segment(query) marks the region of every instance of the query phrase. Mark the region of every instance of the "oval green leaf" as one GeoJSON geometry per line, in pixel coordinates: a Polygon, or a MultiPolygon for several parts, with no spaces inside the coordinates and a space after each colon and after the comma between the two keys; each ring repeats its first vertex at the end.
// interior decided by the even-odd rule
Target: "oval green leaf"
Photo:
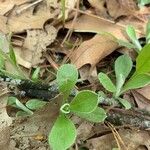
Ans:
{"type": "Polygon", "coordinates": [[[40,109],[47,104],[47,102],[36,99],[30,99],[26,104],[27,107],[32,110],[36,110],[40,109]]]}
{"type": "Polygon", "coordinates": [[[65,150],[69,148],[75,141],[77,135],[75,126],[74,125],[71,120],[67,118],[64,114],[61,114],[57,119],[54,125],[55,126],[53,126],[48,138],[49,143],[53,150],[65,150]]]}
{"type": "Polygon", "coordinates": [[[138,74],[134,76],[129,79],[129,81],[127,81],[127,82],[124,86],[122,92],[124,92],[131,89],[135,89],[143,87],[149,84],[150,84],[150,75],[146,74],[138,74]]]}
{"type": "Polygon", "coordinates": [[[132,68],[133,63],[132,62],[131,58],[127,55],[123,55],[119,57],[118,57],[116,61],[115,62],[115,67],[116,81],[117,79],[116,84],[117,92],[118,96],[124,83],[126,78],[127,78],[132,68]]]}
{"type": "Polygon", "coordinates": [[[104,73],[99,73],[98,76],[100,82],[103,86],[104,88],[110,92],[112,92],[112,93],[116,91],[116,87],[115,86],[112,82],[110,78],[104,73]]]}
{"type": "Polygon", "coordinates": [[[71,112],[75,113],[78,112],[85,113],[89,113],[95,110],[98,104],[98,95],[95,93],[91,91],[87,90],[82,90],[84,91],[79,92],[74,98],[70,104],[70,108],[71,112]]]}
{"type": "Polygon", "coordinates": [[[67,97],[70,93],[71,91],[74,87],[78,79],[78,72],[75,66],[70,64],[66,64],[62,65],[58,70],[57,75],[57,80],[59,87],[60,92],[62,92],[65,96],[66,94],[66,99],[67,97]]]}
{"type": "Polygon", "coordinates": [[[78,114],[78,116],[91,122],[97,123],[102,122],[106,119],[107,116],[105,110],[101,108],[97,107],[93,112],[86,114],[88,113],[76,113],[77,116],[78,114]]]}

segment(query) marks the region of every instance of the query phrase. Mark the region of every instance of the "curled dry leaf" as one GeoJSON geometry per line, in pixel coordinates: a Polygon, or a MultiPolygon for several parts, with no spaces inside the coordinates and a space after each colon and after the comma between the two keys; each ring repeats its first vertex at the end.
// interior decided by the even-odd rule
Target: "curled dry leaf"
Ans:
{"type": "Polygon", "coordinates": [[[150,110],[150,91],[149,93],[150,89],[150,85],[146,86],[142,88],[132,91],[133,96],[137,105],[139,109],[142,109],[149,112],[150,110]]]}
{"type": "Polygon", "coordinates": [[[82,66],[86,64],[90,64],[93,67],[102,59],[104,58],[111,53],[116,49],[117,49],[118,45],[116,42],[115,43],[111,37],[102,36],[100,35],[96,35],[95,37],[87,41],[83,42],[79,48],[75,51],[72,54],[70,58],[71,58],[71,62],[76,65],[77,68],[81,68],[82,66]]]}
{"type": "MultiPolygon", "coordinates": [[[[85,41],[80,45],[78,49],[77,49],[72,53],[71,62],[77,66],[77,68],[81,68],[83,65],[88,64],[89,64],[94,67],[99,61],[111,53],[119,47],[117,43],[114,41],[114,37],[110,35],[101,35],[97,34],[91,39],[87,41],[85,41]]],[[[122,27],[119,26],[115,24],[111,23],[106,20],[98,18],[91,17],[91,16],[84,15],[80,17],[79,17],[74,26],[75,31],[80,32],[86,32],[103,33],[105,32],[110,33],[116,37],[123,40],[127,40],[126,39],[122,32],[122,27]]],[[[69,28],[71,22],[70,22],[66,24],[66,28],[69,28]]]]}
{"type": "Polygon", "coordinates": [[[27,30],[27,36],[24,42],[23,47],[22,49],[17,48],[16,47],[15,52],[17,59],[18,63],[23,66],[27,68],[29,68],[43,62],[42,56],[42,52],[45,51],[46,51],[46,47],[52,43],[55,39],[57,35],[57,30],[52,26],[47,26],[46,29],[46,31],[38,29],[32,30],[27,30]]]}

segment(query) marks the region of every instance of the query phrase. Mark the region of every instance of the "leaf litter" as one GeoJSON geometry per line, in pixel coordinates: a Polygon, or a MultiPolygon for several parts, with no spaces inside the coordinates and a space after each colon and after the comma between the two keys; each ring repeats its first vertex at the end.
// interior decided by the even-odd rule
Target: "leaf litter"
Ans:
{"type": "MultiPolygon", "coordinates": [[[[121,1],[123,0],[101,0],[103,1],[93,0],[83,1],[81,5],[82,10],[80,10],[76,7],[77,1],[66,0],[65,23],[63,27],[61,20],[62,14],[61,2],[54,0],[39,0],[35,1],[31,0],[17,0],[9,1],[0,1],[0,30],[2,35],[12,33],[11,41],[12,41],[18,64],[22,67],[24,71],[29,77],[32,67],[42,66],[45,70],[43,74],[46,76],[51,76],[50,72],[52,72],[46,68],[50,66],[52,70],[54,65],[47,63],[47,58],[45,54],[50,56],[52,60],[51,62],[56,63],[59,67],[62,54],[70,54],[69,57],[70,61],[79,69],[81,79],[85,80],[89,80],[91,84],[95,84],[95,80],[90,80],[89,76],[96,76],[101,69],[98,64],[103,62],[105,58],[109,57],[122,47],[116,42],[115,38],[127,41],[129,40],[125,32],[126,25],[130,24],[135,26],[139,38],[143,36],[147,19],[149,14],[149,6],[146,6],[142,9],[139,8],[134,0],[121,1]],[[65,41],[65,45],[61,45],[62,40],[59,39],[59,32],[65,32],[65,30],[72,29],[73,26],[73,32],[72,36],[77,35],[83,37],[85,33],[95,35],[87,39],[84,39],[79,46],[74,48],[74,45],[69,43],[71,41],[65,41]],[[78,11],[78,15],[72,25],[73,17],[70,15],[78,11]],[[57,49],[51,51],[57,41],[59,44],[57,49]],[[90,68],[86,66],[90,64],[90,68]],[[57,50],[61,48],[62,46],[62,50],[57,50]],[[63,50],[65,46],[65,53],[63,50]],[[67,42],[69,46],[67,47],[67,42]]],[[[25,150],[29,149],[48,150],[49,148],[47,141],[48,130],[52,127],[58,113],[59,103],[59,99],[57,105],[52,101],[41,110],[35,112],[33,116],[22,118],[17,118],[12,115],[8,116],[9,112],[6,108],[7,104],[7,94],[6,97],[1,96],[1,123],[0,130],[1,134],[0,143],[0,149],[25,150]]],[[[116,138],[112,129],[104,125],[102,126],[86,122],[77,117],[72,119],[78,128],[78,138],[76,142],[76,148],[85,147],[90,150],[110,150],[118,147],[117,138],[120,138],[126,146],[125,150],[143,149],[140,147],[145,147],[149,150],[149,135],[148,131],[140,131],[133,129],[125,129],[117,128],[117,132],[120,136],[116,138]]],[[[131,94],[138,108],[149,111],[150,104],[149,99],[149,94],[150,86],[145,87],[131,92],[131,94]]],[[[8,51],[8,45],[3,37],[2,49],[7,53],[8,51]]],[[[121,52],[126,54],[129,49],[126,49],[121,52]]],[[[107,65],[104,64],[104,68],[107,69],[107,65]]],[[[8,66],[8,68],[12,68],[12,66],[8,66]]]]}

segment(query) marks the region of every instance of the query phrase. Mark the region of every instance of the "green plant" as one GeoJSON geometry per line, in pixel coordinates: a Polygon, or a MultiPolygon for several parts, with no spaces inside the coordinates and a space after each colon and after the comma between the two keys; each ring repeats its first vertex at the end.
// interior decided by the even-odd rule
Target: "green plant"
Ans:
{"type": "Polygon", "coordinates": [[[16,114],[17,118],[19,116],[28,116],[33,115],[33,111],[36,110],[40,109],[49,102],[42,101],[37,99],[31,99],[26,102],[25,105],[20,102],[16,97],[10,96],[9,98],[8,96],[8,101],[7,105],[10,106],[17,108],[19,110],[16,114]]]}
{"type": "Polygon", "coordinates": [[[69,97],[69,95],[72,90],[75,86],[76,83],[78,79],[78,72],[76,68],[72,65],[70,64],[65,64],[60,67],[57,73],[57,81],[59,86],[59,90],[60,92],[63,96],[63,100],[62,105],[60,109],[60,113],[56,121],[53,126],[48,138],[49,143],[53,150],[65,150],[71,146],[75,141],[77,135],[75,126],[71,120],[70,118],[72,114],[76,115],[80,117],[88,120],[94,122],[99,122],[104,121],[106,117],[106,113],[103,109],[98,107],[98,95],[95,93],[89,90],[85,90],[78,92],[78,93],[70,102],[69,97]]]}
{"type": "Polygon", "coordinates": [[[134,89],[140,88],[149,84],[150,82],[150,52],[149,54],[150,48],[150,44],[148,44],[141,50],[136,60],[136,69],[132,76],[126,81],[126,80],[128,76],[131,71],[133,65],[132,62],[131,58],[127,55],[123,55],[117,58],[117,59],[115,62],[115,69],[116,81],[116,85],[114,85],[114,84],[111,80],[106,74],[101,72],[101,73],[98,74],[98,79],[99,77],[100,82],[106,90],[112,93],[113,93],[113,99],[117,100],[127,109],[131,108],[131,106],[129,102],[119,97],[123,94],[123,93],[129,90],[134,89]]]}
{"type": "MultiPolygon", "coordinates": [[[[123,41],[124,40],[117,39],[117,43],[118,41],[119,45],[124,46],[130,49],[131,48],[135,49],[138,54],[141,50],[142,49],[142,45],[138,39],[136,35],[136,31],[134,27],[130,25],[129,24],[126,28],[126,32],[128,36],[131,41],[131,43],[123,41]]],[[[150,21],[148,21],[146,27],[145,36],[146,40],[144,44],[145,45],[150,43],[150,21]]]]}

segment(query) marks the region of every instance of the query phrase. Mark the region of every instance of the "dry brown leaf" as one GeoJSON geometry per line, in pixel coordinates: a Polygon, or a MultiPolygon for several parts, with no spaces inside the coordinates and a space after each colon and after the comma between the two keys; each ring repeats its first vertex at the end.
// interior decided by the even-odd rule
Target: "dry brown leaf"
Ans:
{"type": "Polygon", "coordinates": [[[150,89],[150,86],[149,85],[147,86],[142,88],[132,91],[132,93],[136,102],[138,106],[138,108],[145,110],[150,111],[150,91],[149,93],[150,89]]]}
{"type": "MultiPolygon", "coordinates": [[[[110,21],[102,18],[85,15],[83,15],[79,17],[74,24],[74,26],[73,26],[75,31],[78,32],[88,32],[101,33],[105,32],[110,33],[120,39],[125,40],[126,40],[126,39],[122,32],[124,31],[124,28],[121,26],[117,24],[113,23],[110,21]]],[[[66,22],[65,27],[70,29],[72,21],[71,23],[71,21],[67,23],[66,22]]]]}
{"type": "Polygon", "coordinates": [[[136,90],[136,91],[142,95],[149,100],[150,103],[150,85],[149,85],[147,86],[146,86],[140,89],[136,90]]]}
{"type": "Polygon", "coordinates": [[[113,40],[111,37],[108,37],[100,35],[96,35],[95,37],[87,41],[83,42],[79,48],[73,52],[70,58],[72,63],[76,65],[77,68],[81,68],[82,66],[86,64],[90,64],[93,67],[102,59],[114,51],[118,46],[119,45],[115,42],[113,40]]]}
{"type": "MultiPolygon", "coordinates": [[[[20,11],[20,8],[15,8],[9,16],[7,24],[11,32],[22,32],[27,29],[42,29],[45,22],[50,19],[55,18],[57,14],[55,11],[52,13],[50,12],[50,8],[48,7],[46,2],[41,2],[43,3],[40,3],[39,7],[36,7],[36,12],[34,12],[35,8],[35,6],[29,8],[25,10],[18,14],[17,15],[17,11],[20,11]]],[[[23,7],[27,6],[26,7],[30,4],[27,4],[23,7]]]]}
{"type": "Polygon", "coordinates": [[[27,37],[24,42],[22,50],[17,47],[13,49],[15,49],[15,53],[17,58],[17,62],[21,65],[27,68],[29,68],[43,62],[42,56],[42,52],[45,51],[46,51],[46,47],[52,43],[55,39],[57,35],[57,30],[52,26],[47,26],[45,31],[39,29],[35,30],[27,30],[27,37]]]}
{"type": "Polygon", "coordinates": [[[86,121],[83,121],[79,127],[77,128],[78,138],[79,139],[85,141],[89,136],[89,134],[90,136],[92,131],[93,125],[94,124],[86,121]]]}
{"type": "Polygon", "coordinates": [[[7,18],[1,15],[0,16],[0,32],[2,32],[6,34],[9,32],[8,28],[6,24],[7,22],[7,18]]]}
{"type": "Polygon", "coordinates": [[[1,97],[0,100],[0,149],[3,150],[8,150],[8,148],[10,140],[10,126],[12,123],[12,118],[9,117],[6,110],[7,102],[7,96],[3,96],[5,97],[1,97]]]}
{"type": "MultiPolygon", "coordinates": [[[[137,148],[141,146],[141,145],[146,147],[149,150],[150,148],[150,139],[149,135],[147,131],[140,131],[132,130],[134,131],[128,130],[119,130],[119,134],[121,137],[126,146],[126,150],[137,150],[137,148]]],[[[117,148],[117,145],[115,140],[112,134],[107,134],[102,136],[101,136],[97,138],[92,138],[94,139],[87,140],[87,146],[89,149],[90,150],[112,150],[113,148],[117,148]]]]}
{"type": "Polygon", "coordinates": [[[105,16],[109,15],[107,13],[107,11],[104,5],[105,5],[105,0],[88,0],[88,1],[95,10],[97,15],[105,16]]]}
{"type": "Polygon", "coordinates": [[[1,0],[0,3],[0,15],[4,15],[10,11],[15,7],[13,6],[18,6],[23,4],[32,2],[34,0],[1,0]]]}
{"type": "Polygon", "coordinates": [[[106,0],[107,9],[109,13],[109,15],[115,19],[121,16],[127,16],[132,14],[132,16],[135,12],[136,10],[137,12],[137,7],[135,1],[133,0],[125,0],[127,1],[119,0],[106,0]]]}
{"type": "MultiPolygon", "coordinates": [[[[115,42],[111,36],[97,35],[95,37],[89,40],[82,43],[79,48],[72,53],[71,62],[77,66],[77,68],[79,68],[86,64],[90,64],[91,66],[95,66],[99,61],[111,53],[116,49],[118,48],[118,44],[115,42]]],[[[74,27],[75,31],[84,32],[97,32],[99,33],[104,32],[108,32],[120,39],[125,40],[125,38],[123,34],[122,33],[121,27],[117,25],[106,21],[107,20],[100,19],[85,15],[84,15],[80,17],[79,18],[74,25],[74,27]]],[[[66,24],[67,29],[68,28],[70,27],[70,23],[66,24]]]]}
{"type": "MultiPolygon", "coordinates": [[[[119,47],[119,45],[115,42],[111,36],[104,36],[103,34],[101,35],[96,35],[94,38],[87,41],[85,41],[80,45],[78,49],[77,49],[72,53],[71,62],[73,63],[79,68],[86,64],[88,64],[92,65],[92,67],[96,65],[99,61],[111,53],[119,47]]],[[[77,32],[87,32],[102,33],[106,33],[106,32],[111,34],[117,38],[126,41],[126,34],[124,34],[125,30],[123,23],[122,25],[113,23],[110,21],[103,18],[98,17],[94,16],[87,15],[83,15],[79,17],[74,24],[74,30],[77,32]]],[[[65,27],[70,29],[71,27],[71,22],[67,22],[69,23],[66,23],[65,27]]]]}

